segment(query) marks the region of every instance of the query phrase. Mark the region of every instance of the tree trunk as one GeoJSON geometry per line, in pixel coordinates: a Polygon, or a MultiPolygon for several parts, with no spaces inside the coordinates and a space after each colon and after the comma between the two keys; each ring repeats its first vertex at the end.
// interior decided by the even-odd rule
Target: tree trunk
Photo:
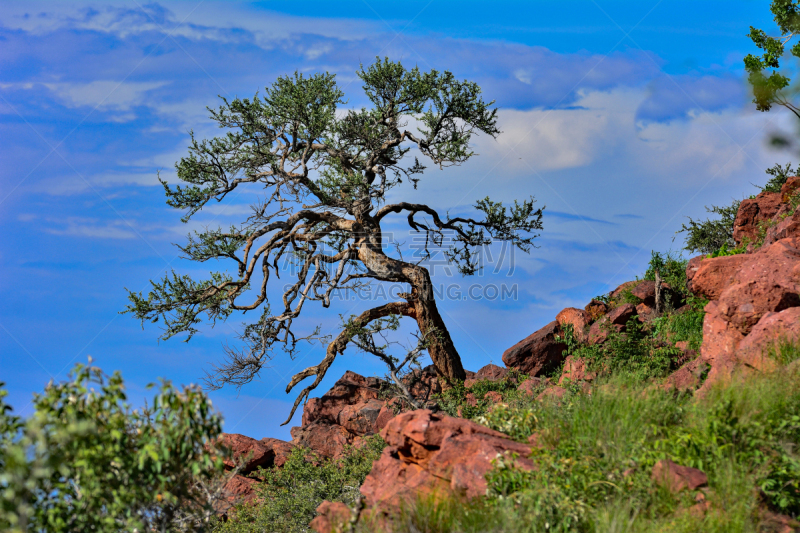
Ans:
{"type": "Polygon", "coordinates": [[[437,308],[432,284],[429,273],[425,268],[417,267],[419,271],[409,299],[410,304],[415,307],[415,318],[422,335],[431,334],[428,351],[439,376],[443,377],[449,382],[455,380],[466,380],[466,375],[460,357],[451,338],[448,330],[437,308]]]}
{"type": "Polygon", "coordinates": [[[431,340],[428,351],[439,376],[444,378],[449,382],[456,380],[466,380],[466,375],[461,360],[436,305],[434,292],[429,272],[423,267],[391,258],[381,252],[380,241],[367,238],[362,241],[358,249],[359,260],[380,280],[410,283],[413,293],[401,295],[414,307],[414,317],[423,336],[435,329],[435,335],[431,340]]]}

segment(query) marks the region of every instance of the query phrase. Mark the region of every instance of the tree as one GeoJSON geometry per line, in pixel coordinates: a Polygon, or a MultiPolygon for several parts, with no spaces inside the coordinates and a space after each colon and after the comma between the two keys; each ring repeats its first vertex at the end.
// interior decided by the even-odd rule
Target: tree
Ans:
{"type": "Polygon", "coordinates": [[[209,117],[228,132],[209,140],[190,139],[189,155],[176,164],[178,178],[189,185],[173,187],[163,182],[169,206],[186,210],[185,222],[212,200],[222,201],[238,187],[253,186],[267,191],[264,199],[253,206],[253,213],[241,226],[195,233],[181,249],[190,260],[227,259],[239,268],[236,276],[218,271],[202,282],[174,273],[154,283],[147,297],[129,291],[130,304],[126,310],[143,321],[164,321],[164,339],[183,332],[192,337],[203,313],[212,322],[226,319],[235,311],[249,312],[261,308],[261,318],[246,325],[242,334],[244,349],[227,348],[225,361],[209,375],[210,387],[251,382],[278,348],[293,356],[301,340],[319,339],[319,328],[301,335],[295,331],[295,321],[308,301],[318,301],[327,309],[334,294],[377,282],[403,283],[410,287],[398,300],[375,307],[345,321],[349,325],[329,342],[323,361],[294,375],[287,387],[287,393],[308,376],[317,378],[297,396],[290,415],[320,382],[338,354],[343,353],[354,331],[362,331],[370,322],[393,316],[412,318],[428,343],[426,347],[438,374],[448,381],[465,379],[461,360],[438,310],[429,271],[418,262],[409,262],[385,252],[382,225],[389,215],[404,215],[411,230],[425,237],[424,256],[435,246],[444,246],[446,258],[465,276],[477,272],[477,250],[494,239],[507,241],[527,252],[541,227],[542,209],[535,209],[533,196],[508,208],[487,198],[474,204],[481,218],[443,216],[428,205],[403,202],[387,203],[387,194],[407,179],[416,189],[425,168],[418,159],[422,156],[441,168],[464,163],[474,155],[469,142],[477,132],[497,137],[497,110],[483,100],[477,83],[457,80],[451,72],[409,70],[387,58],[357,72],[371,107],[336,114],[344,95],[331,73],[279,77],[273,85],[252,99],[225,100],[209,117]],[[280,277],[281,259],[294,261],[297,277],[272,312],[266,289],[271,276],[280,277]],[[240,303],[251,286],[257,286],[250,301],[240,303]],[[412,163],[411,148],[418,152],[412,163]]]}
{"type": "MultiPolygon", "coordinates": [[[[769,111],[774,104],[784,106],[800,118],[800,108],[791,102],[786,94],[786,90],[790,83],[791,79],[775,70],[770,73],[765,74],[764,70],[780,68],[780,61],[785,52],[786,45],[800,32],[800,2],[791,0],[772,0],[770,7],[774,20],[780,31],[780,37],[770,37],[765,31],[751,26],[749,36],[756,46],[764,52],[759,56],[749,54],[744,58],[744,62],[750,84],[752,85],[754,97],[753,101],[759,111],[769,111]]],[[[800,58],[800,41],[790,48],[790,53],[794,56],[800,58]]]]}

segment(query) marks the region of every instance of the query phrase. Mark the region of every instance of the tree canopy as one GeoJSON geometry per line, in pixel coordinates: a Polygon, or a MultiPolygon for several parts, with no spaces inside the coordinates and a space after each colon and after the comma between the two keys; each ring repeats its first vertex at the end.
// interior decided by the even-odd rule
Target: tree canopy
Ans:
{"type": "Polygon", "coordinates": [[[264,192],[249,217],[239,225],[196,232],[180,248],[187,259],[202,262],[221,258],[236,267],[235,273],[213,271],[208,279],[198,280],[173,272],[153,283],[149,294],[129,292],[130,304],[126,310],[143,321],[164,322],[164,339],[180,334],[194,335],[203,317],[212,323],[229,318],[233,312],[260,312],[260,316],[246,325],[241,335],[244,348],[226,348],[225,361],[213,369],[207,382],[213,387],[251,382],[278,349],[294,356],[301,340],[328,340],[325,359],[293,376],[286,393],[310,375],[317,378],[298,395],[291,414],[319,383],[332,363],[370,322],[390,317],[414,318],[438,374],[446,379],[465,379],[463,366],[436,305],[429,272],[420,261],[410,262],[386,249],[381,226],[390,215],[403,215],[410,230],[424,237],[423,260],[433,247],[445,247],[445,257],[465,276],[478,271],[478,249],[502,239],[527,252],[542,226],[542,208],[535,208],[533,197],[505,206],[488,198],[475,202],[476,217],[449,216],[425,204],[402,202],[387,203],[388,192],[405,182],[420,187],[425,169],[419,158],[441,168],[462,164],[474,155],[471,142],[475,134],[498,136],[497,109],[483,99],[479,85],[458,79],[450,72],[412,70],[386,58],[356,72],[371,107],[349,109],[332,73],[296,74],[279,78],[260,95],[247,99],[222,99],[222,105],[210,111],[210,119],[226,132],[209,140],[192,137],[188,155],[176,163],[177,175],[187,185],[174,187],[162,181],[169,205],[185,211],[184,222],[212,201],[221,202],[239,187],[247,186],[264,192]],[[296,329],[295,321],[310,300],[329,308],[332,296],[376,282],[406,283],[409,290],[400,294],[400,300],[368,309],[357,316],[345,317],[342,331],[331,339],[321,335],[319,328],[296,329]],[[271,277],[281,277],[281,261],[291,261],[295,278],[278,301],[269,302],[267,287],[271,277]]]}

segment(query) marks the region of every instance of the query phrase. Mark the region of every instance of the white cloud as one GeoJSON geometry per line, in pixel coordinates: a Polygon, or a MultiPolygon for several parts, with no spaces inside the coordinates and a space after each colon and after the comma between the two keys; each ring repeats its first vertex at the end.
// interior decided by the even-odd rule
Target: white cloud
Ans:
{"type": "Polygon", "coordinates": [[[92,218],[70,217],[63,221],[54,219],[47,219],[47,222],[52,226],[45,228],[45,232],[57,235],[109,239],[132,239],[137,238],[136,232],[126,223],[120,220],[102,221],[92,218]]]}
{"type": "MultiPolygon", "coordinates": [[[[148,82],[121,82],[110,80],[97,80],[87,83],[48,83],[42,84],[52,91],[69,107],[80,107],[85,106],[96,107],[103,110],[114,110],[127,111],[132,107],[143,103],[147,92],[167,85],[169,82],[160,81],[148,82]]],[[[135,116],[129,114],[124,116],[135,118],[135,116]]]]}

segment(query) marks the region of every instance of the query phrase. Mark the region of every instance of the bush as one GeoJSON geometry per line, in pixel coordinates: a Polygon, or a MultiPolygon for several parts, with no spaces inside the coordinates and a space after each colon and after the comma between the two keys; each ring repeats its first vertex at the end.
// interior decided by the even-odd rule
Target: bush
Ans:
{"type": "Polygon", "coordinates": [[[204,446],[220,434],[222,420],[212,411],[210,401],[199,389],[191,387],[178,391],[164,381],[149,407],[133,412],[126,402],[123,381],[118,372],[108,378],[96,367],[77,365],[67,382],[52,384],[34,398],[34,413],[27,421],[11,415],[9,406],[1,401],[6,391],[0,390],[0,530],[16,532],[31,531],[65,532],[172,531],[203,531],[212,512],[213,501],[200,484],[212,480],[222,472],[222,460],[204,446]]]}
{"type": "Polygon", "coordinates": [[[261,499],[258,505],[242,504],[230,513],[230,520],[218,521],[214,529],[215,533],[270,532],[292,533],[309,532],[309,523],[316,515],[316,508],[325,500],[343,502],[352,506],[359,496],[359,488],[372,468],[373,462],[378,459],[386,443],[378,436],[365,438],[361,447],[346,449],[342,457],[335,460],[322,460],[309,450],[295,448],[282,468],[260,469],[259,476],[264,481],[256,488],[261,499]]]}

